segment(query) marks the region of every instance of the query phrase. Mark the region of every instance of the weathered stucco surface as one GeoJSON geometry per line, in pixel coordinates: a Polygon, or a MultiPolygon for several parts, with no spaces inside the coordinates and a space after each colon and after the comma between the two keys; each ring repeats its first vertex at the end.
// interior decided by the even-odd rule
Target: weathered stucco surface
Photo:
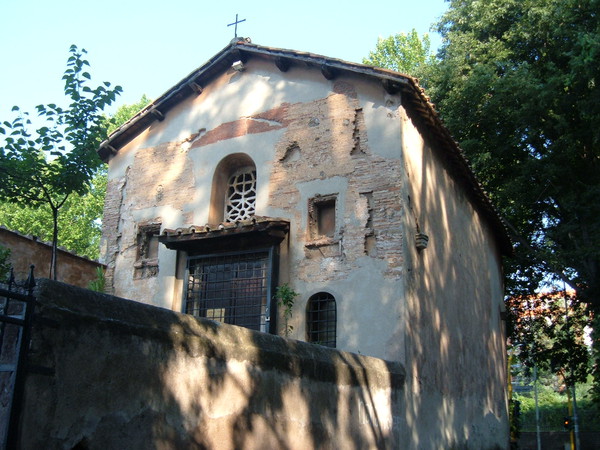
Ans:
{"type": "Polygon", "coordinates": [[[508,442],[503,330],[500,318],[503,291],[500,255],[494,234],[468,195],[468,187],[457,177],[426,127],[421,126],[400,95],[388,95],[377,80],[341,72],[335,79],[326,80],[317,67],[294,65],[284,74],[258,56],[245,63],[245,72],[227,71],[208,84],[200,95],[181,101],[162,122],[155,122],[111,158],[105,215],[104,246],[112,293],[181,312],[186,254],[160,247],[158,276],[139,280],[134,277],[137,228],[145,222],[160,222],[163,229],[207,224],[213,179],[218,163],[231,154],[246,154],[254,161],[257,173],[256,215],[290,220],[290,231],[280,248],[279,284],[287,282],[300,294],[293,308],[291,337],[304,341],[307,299],[323,290],[335,296],[337,309],[337,348],[399,362],[407,367],[407,389],[403,392],[406,408],[400,411],[402,436],[407,435],[404,448],[503,448],[508,442]],[[309,203],[314,197],[336,195],[336,222],[334,236],[313,241],[309,229],[309,203]],[[418,252],[414,243],[417,229],[429,235],[429,247],[418,252]]]}
{"type": "Polygon", "coordinates": [[[304,312],[307,298],[323,289],[336,295],[339,311],[338,348],[396,360],[403,360],[403,256],[403,216],[400,138],[398,123],[399,96],[390,96],[359,77],[341,77],[334,81],[325,81],[318,71],[295,68],[284,74],[272,72],[270,64],[254,59],[243,74],[231,72],[222,75],[199,96],[185,101],[169,113],[169,120],[157,123],[123,149],[110,161],[109,184],[106,202],[103,245],[108,268],[110,293],[181,311],[182,284],[176,282],[176,253],[161,246],[159,250],[159,274],[155,278],[135,279],[137,226],[141,223],[158,220],[164,229],[207,224],[213,175],[219,162],[228,155],[242,153],[250,156],[257,167],[257,215],[285,218],[291,220],[292,228],[282,250],[280,282],[288,281],[302,295],[296,302],[292,338],[305,339],[304,312]],[[336,233],[332,240],[312,242],[308,233],[308,204],[311,197],[336,194],[336,233]],[[387,331],[385,335],[373,334],[365,324],[374,324],[387,331]],[[228,108],[215,108],[219,104],[229,104],[228,108]]]}
{"type": "Polygon", "coordinates": [[[163,309],[87,291],[43,279],[36,289],[37,303],[29,364],[50,369],[52,374],[30,373],[27,378],[21,426],[21,449],[190,449],[213,448],[217,449],[403,448],[402,413],[404,370],[400,364],[326,348],[180,314],[163,309]]]}
{"type": "Polygon", "coordinates": [[[481,449],[498,444],[498,436],[508,436],[506,385],[505,335],[500,313],[503,308],[503,291],[500,255],[491,230],[468,199],[468,191],[451,175],[443,154],[432,147],[433,138],[420,131],[410,112],[403,110],[402,117],[407,206],[410,213],[407,217],[408,228],[416,232],[417,227],[429,236],[429,245],[425,250],[417,251],[414,242],[409,240],[406,255],[406,293],[407,315],[406,344],[407,396],[410,400],[407,416],[414,442],[421,448],[433,448],[439,440],[451,443],[477,442],[481,449]]]}

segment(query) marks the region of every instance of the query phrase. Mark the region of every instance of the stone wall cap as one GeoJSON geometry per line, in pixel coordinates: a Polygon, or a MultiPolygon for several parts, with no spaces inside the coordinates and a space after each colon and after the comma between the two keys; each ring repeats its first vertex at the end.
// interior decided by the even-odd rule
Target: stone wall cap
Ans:
{"type": "Polygon", "coordinates": [[[46,279],[38,279],[34,293],[36,300],[36,316],[43,318],[39,326],[57,326],[81,330],[87,326],[109,329],[113,332],[137,336],[172,346],[173,351],[184,351],[196,357],[212,358],[216,360],[233,360],[247,363],[267,371],[286,373],[294,377],[305,377],[320,381],[352,386],[367,384],[371,386],[402,388],[405,380],[405,369],[401,363],[347,352],[209,320],[134,301],[103,294],[63,283],[46,279]]]}

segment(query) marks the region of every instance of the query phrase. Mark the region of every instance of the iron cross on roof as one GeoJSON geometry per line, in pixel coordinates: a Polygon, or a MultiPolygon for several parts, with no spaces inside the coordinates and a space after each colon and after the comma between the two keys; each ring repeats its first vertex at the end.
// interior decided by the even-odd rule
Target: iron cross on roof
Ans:
{"type": "Polygon", "coordinates": [[[238,23],[241,23],[247,20],[245,19],[243,19],[238,21],[238,14],[236,14],[236,17],[235,22],[231,23],[227,25],[228,27],[234,25],[235,25],[234,32],[234,38],[237,38],[237,27],[238,23]]]}

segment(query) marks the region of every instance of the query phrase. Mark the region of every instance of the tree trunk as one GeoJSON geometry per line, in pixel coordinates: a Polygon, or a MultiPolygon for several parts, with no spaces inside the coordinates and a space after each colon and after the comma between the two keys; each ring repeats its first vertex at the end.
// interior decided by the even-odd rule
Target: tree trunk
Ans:
{"type": "Polygon", "coordinates": [[[50,269],[49,278],[57,281],[57,254],[58,232],[58,208],[52,208],[53,222],[53,232],[52,247],[50,269]]]}

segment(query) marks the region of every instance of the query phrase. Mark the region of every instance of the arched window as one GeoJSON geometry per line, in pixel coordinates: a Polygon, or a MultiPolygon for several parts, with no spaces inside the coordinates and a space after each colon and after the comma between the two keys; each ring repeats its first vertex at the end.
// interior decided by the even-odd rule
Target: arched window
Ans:
{"type": "Polygon", "coordinates": [[[336,308],[336,303],[335,298],[331,294],[324,292],[320,292],[310,297],[307,306],[307,341],[334,348],[336,347],[336,325],[337,321],[336,308]]]}
{"type": "Polygon", "coordinates": [[[238,153],[227,156],[217,164],[213,180],[208,224],[217,224],[223,222],[236,222],[248,219],[255,215],[256,201],[256,167],[253,161],[247,154],[238,153]]]}

